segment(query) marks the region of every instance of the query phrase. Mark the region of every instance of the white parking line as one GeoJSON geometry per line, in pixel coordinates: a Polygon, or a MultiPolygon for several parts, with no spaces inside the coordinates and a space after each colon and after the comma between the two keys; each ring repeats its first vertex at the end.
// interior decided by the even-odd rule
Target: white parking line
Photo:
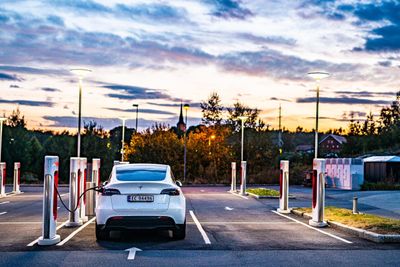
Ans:
{"type": "Polygon", "coordinates": [[[197,218],[192,210],[189,211],[189,212],[198,229],[202,236],[205,243],[206,244],[211,244],[211,243],[207,235],[197,218]]]}
{"type": "MultiPolygon", "coordinates": [[[[32,246],[37,243],[40,238],[40,237],[36,239],[27,245],[27,246],[31,247],[29,246],[32,246]]],[[[68,221],[68,220],[64,222],[55,229],[58,230],[64,226],[68,221]]]]}
{"type": "Polygon", "coordinates": [[[240,194],[229,191],[226,191],[229,193],[236,196],[240,197],[244,199],[248,199],[248,197],[240,195],[240,194]]]}
{"type": "Polygon", "coordinates": [[[81,226],[76,230],[73,232],[63,240],[59,243],[58,242],[57,246],[61,246],[65,244],[67,242],[78,233],[91,223],[97,218],[95,217],[94,217],[87,222],[81,226]]]}
{"type": "MultiPolygon", "coordinates": [[[[241,222],[204,222],[203,220],[202,225],[275,225],[290,224],[294,224],[297,222],[249,222],[245,221],[241,222]]],[[[188,222],[188,224],[196,224],[193,222],[188,222]]]]}
{"type": "Polygon", "coordinates": [[[0,212],[0,215],[3,215],[7,213],[8,212],[0,212]]]}
{"type": "Polygon", "coordinates": [[[0,202],[0,205],[6,204],[11,202],[9,201],[3,201],[5,202],[0,202]]]}
{"type": "Polygon", "coordinates": [[[0,222],[0,225],[27,225],[36,224],[40,224],[43,222],[0,222]]]}
{"type": "Polygon", "coordinates": [[[309,225],[295,219],[285,215],[279,213],[274,210],[270,210],[274,213],[281,216],[300,224],[305,226],[311,229],[326,235],[339,240],[346,243],[350,244],[354,243],[338,236],[328,233],[317,228],[315,228],[309,225]]]}

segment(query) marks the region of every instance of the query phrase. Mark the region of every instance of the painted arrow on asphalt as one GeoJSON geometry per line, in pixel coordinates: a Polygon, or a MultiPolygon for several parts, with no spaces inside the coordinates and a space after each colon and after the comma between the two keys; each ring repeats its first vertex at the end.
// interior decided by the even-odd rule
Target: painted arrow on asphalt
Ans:
{"type": "Polygon", "coordinates": [[[129,252],[127,260],[134,260],[135,258],[136,252],[138,251],[142,251],[141,249],[134,247],[124,250],[129,252]]]}
{"type": "Polygon", "coordinates": [[[225,206],[225,210],[231,211],[235,208],[226,207],[225,206]]]}

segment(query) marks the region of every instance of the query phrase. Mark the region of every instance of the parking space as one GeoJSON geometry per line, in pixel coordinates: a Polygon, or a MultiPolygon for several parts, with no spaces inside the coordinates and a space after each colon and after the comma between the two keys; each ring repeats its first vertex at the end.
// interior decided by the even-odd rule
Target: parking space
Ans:
{"type": "MultiPolygon", "coordinates": [[[[400,249],[400,244],[377,244],[328,228],[320,230],[310,227],[305,219],[290,215],[283,216],[275,213],[279,201],[273,199],[259,200],[250,197],[246,199],[227,193],[228,187],[189,187],[184,189],[187,202],[187,236],[185,240],[176,241],[171,239],[168,231],[151,231],[111,232],[111,240],[98,242],[95,236],[95,225],[94,218],[90,218],[88,223],[78,228],[66,228],[61,225],[67,220],[68,213],[59,202],[58,219],[58,233],[61,237],[62,242],[58,245],[47,247],[40,247],[34,242],[41,234],[41,223],[42,201],[40,189],[19,195],[0,199],[0,212],[7,211],[5,215],[0,215],[0,252],[37,252],[67,253],[79,251],[85,251],[93,253],[104,252],[104,257],[118,250],[125,259],[130,248],[138,248],[143,251],[142,255],[148,255],[152,251],[163,251],[164,256],[174,250],[174,254],[184,250],[189,252],[220,251],[221,257],[230,251],[297,251],[301,250],[320,251],[351,251],[396,250],[400,249]]],[[[62,188],[61,193],[65,202],[68,202],[67,188],[62,188]]]]}

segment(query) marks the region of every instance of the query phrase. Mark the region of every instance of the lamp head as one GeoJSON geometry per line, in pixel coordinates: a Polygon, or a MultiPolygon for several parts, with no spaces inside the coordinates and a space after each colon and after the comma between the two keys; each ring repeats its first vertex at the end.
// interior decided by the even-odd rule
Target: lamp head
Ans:
{"type": "Polygon", "coordinates": [[[7,120],[7,118],[1,117],[0,118],[0,122],[2,122],[6,120],[7,120]]]}
{"type": "Polygon", "coordinates": [[[323,71],[311,71],[313,72],[308,72],[307,75],[312,78],[316,80],[317,81],[321,80],[322,79],[326,78],[330,76],[330,73],[323,71]]]}
{"type": "Polygon", "coordinates": [[[73,68],[75,69],[70,69],[70,72],[77,76],[80,80],[81,79],[85,77],[90,73],[92,72],[92,70],[84,68],[73,68]]]}
{"type": "Polygon", "coordinates": [[[237,117],[238,119],[244,121],[248,119],[248,116],[241,116],[237,117]]]}
{"type": "Polygon", "coordinates": [[[189,104],[184,104],[183,108],[186,110],[188,110],[190,106],[189,104]]]}
{"type": "Polygon", "coordinates": [[[131,106],[138,108],[139,104],[134,104],[131,106]]]}

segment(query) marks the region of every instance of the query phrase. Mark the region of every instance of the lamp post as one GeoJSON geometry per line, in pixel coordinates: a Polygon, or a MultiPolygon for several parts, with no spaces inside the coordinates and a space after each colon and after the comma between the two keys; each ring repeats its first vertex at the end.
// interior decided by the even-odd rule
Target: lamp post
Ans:
{"type": "Polygon", "coordinates": [[[124,144],[125,130],[125,126],[126,118],[120,118],[122,121],[122,129],[121,144],[122,145],[121,148],[121,162],[125,161],[124,160],[124,144]]]}
{"type": "Polygon", "coordinates": [[[136,120],[135,133],[137,133],[138,129],[138,110],[139,104],[134,104],[131,106],[136,107],[136,120]]]}
{"type": "Polygon", "coordinates": [[[314,147],[315,153],[315,158],[318,158],[318,133],[319,113],[319,96],[320,84],[320,80],[326,78],[330,76],[331,75],[327,72],[321,71],[315,71],[307,73],[308,76],[312,78],[316,81],[316,118],[315,137],[315,149],[314,147]]]}
{"type": "Polygon", "coordinates": [[[241,120],[241,163],[244,159],[243,153],[244,149],[243,147],[244,145],[244,123],[246,119],[247,121],[248,117],[246,116],[240,116],[237,118],[241,120]]]}
{"type": "Polygon", "coordinates": [[[7,119],[5,118],[0,118],[0,161],[1,163],[2,149],[2,138],[3,126],[3,122],[7,119]]]}
{"type": "Polygon", "coordinates": [[[79,81],[79,104],[78,121],[77,146],[77,157],[80,157],[81,137],[81,112],[82,92],[82,79],[91,72],[91,70],[83,68],[78,68],[74,69],[71,69],[70,72],[74,74],[78,77],[79,81]]]}
{"type": "Polygon", "coordinates": [[[185,112],[185,123],[184,140],[184,181],[186,181],[186,165],[187,147],[187,115],[189,107],[190,107],[189,104],[185,104],[184,106],[185,112]]]}

